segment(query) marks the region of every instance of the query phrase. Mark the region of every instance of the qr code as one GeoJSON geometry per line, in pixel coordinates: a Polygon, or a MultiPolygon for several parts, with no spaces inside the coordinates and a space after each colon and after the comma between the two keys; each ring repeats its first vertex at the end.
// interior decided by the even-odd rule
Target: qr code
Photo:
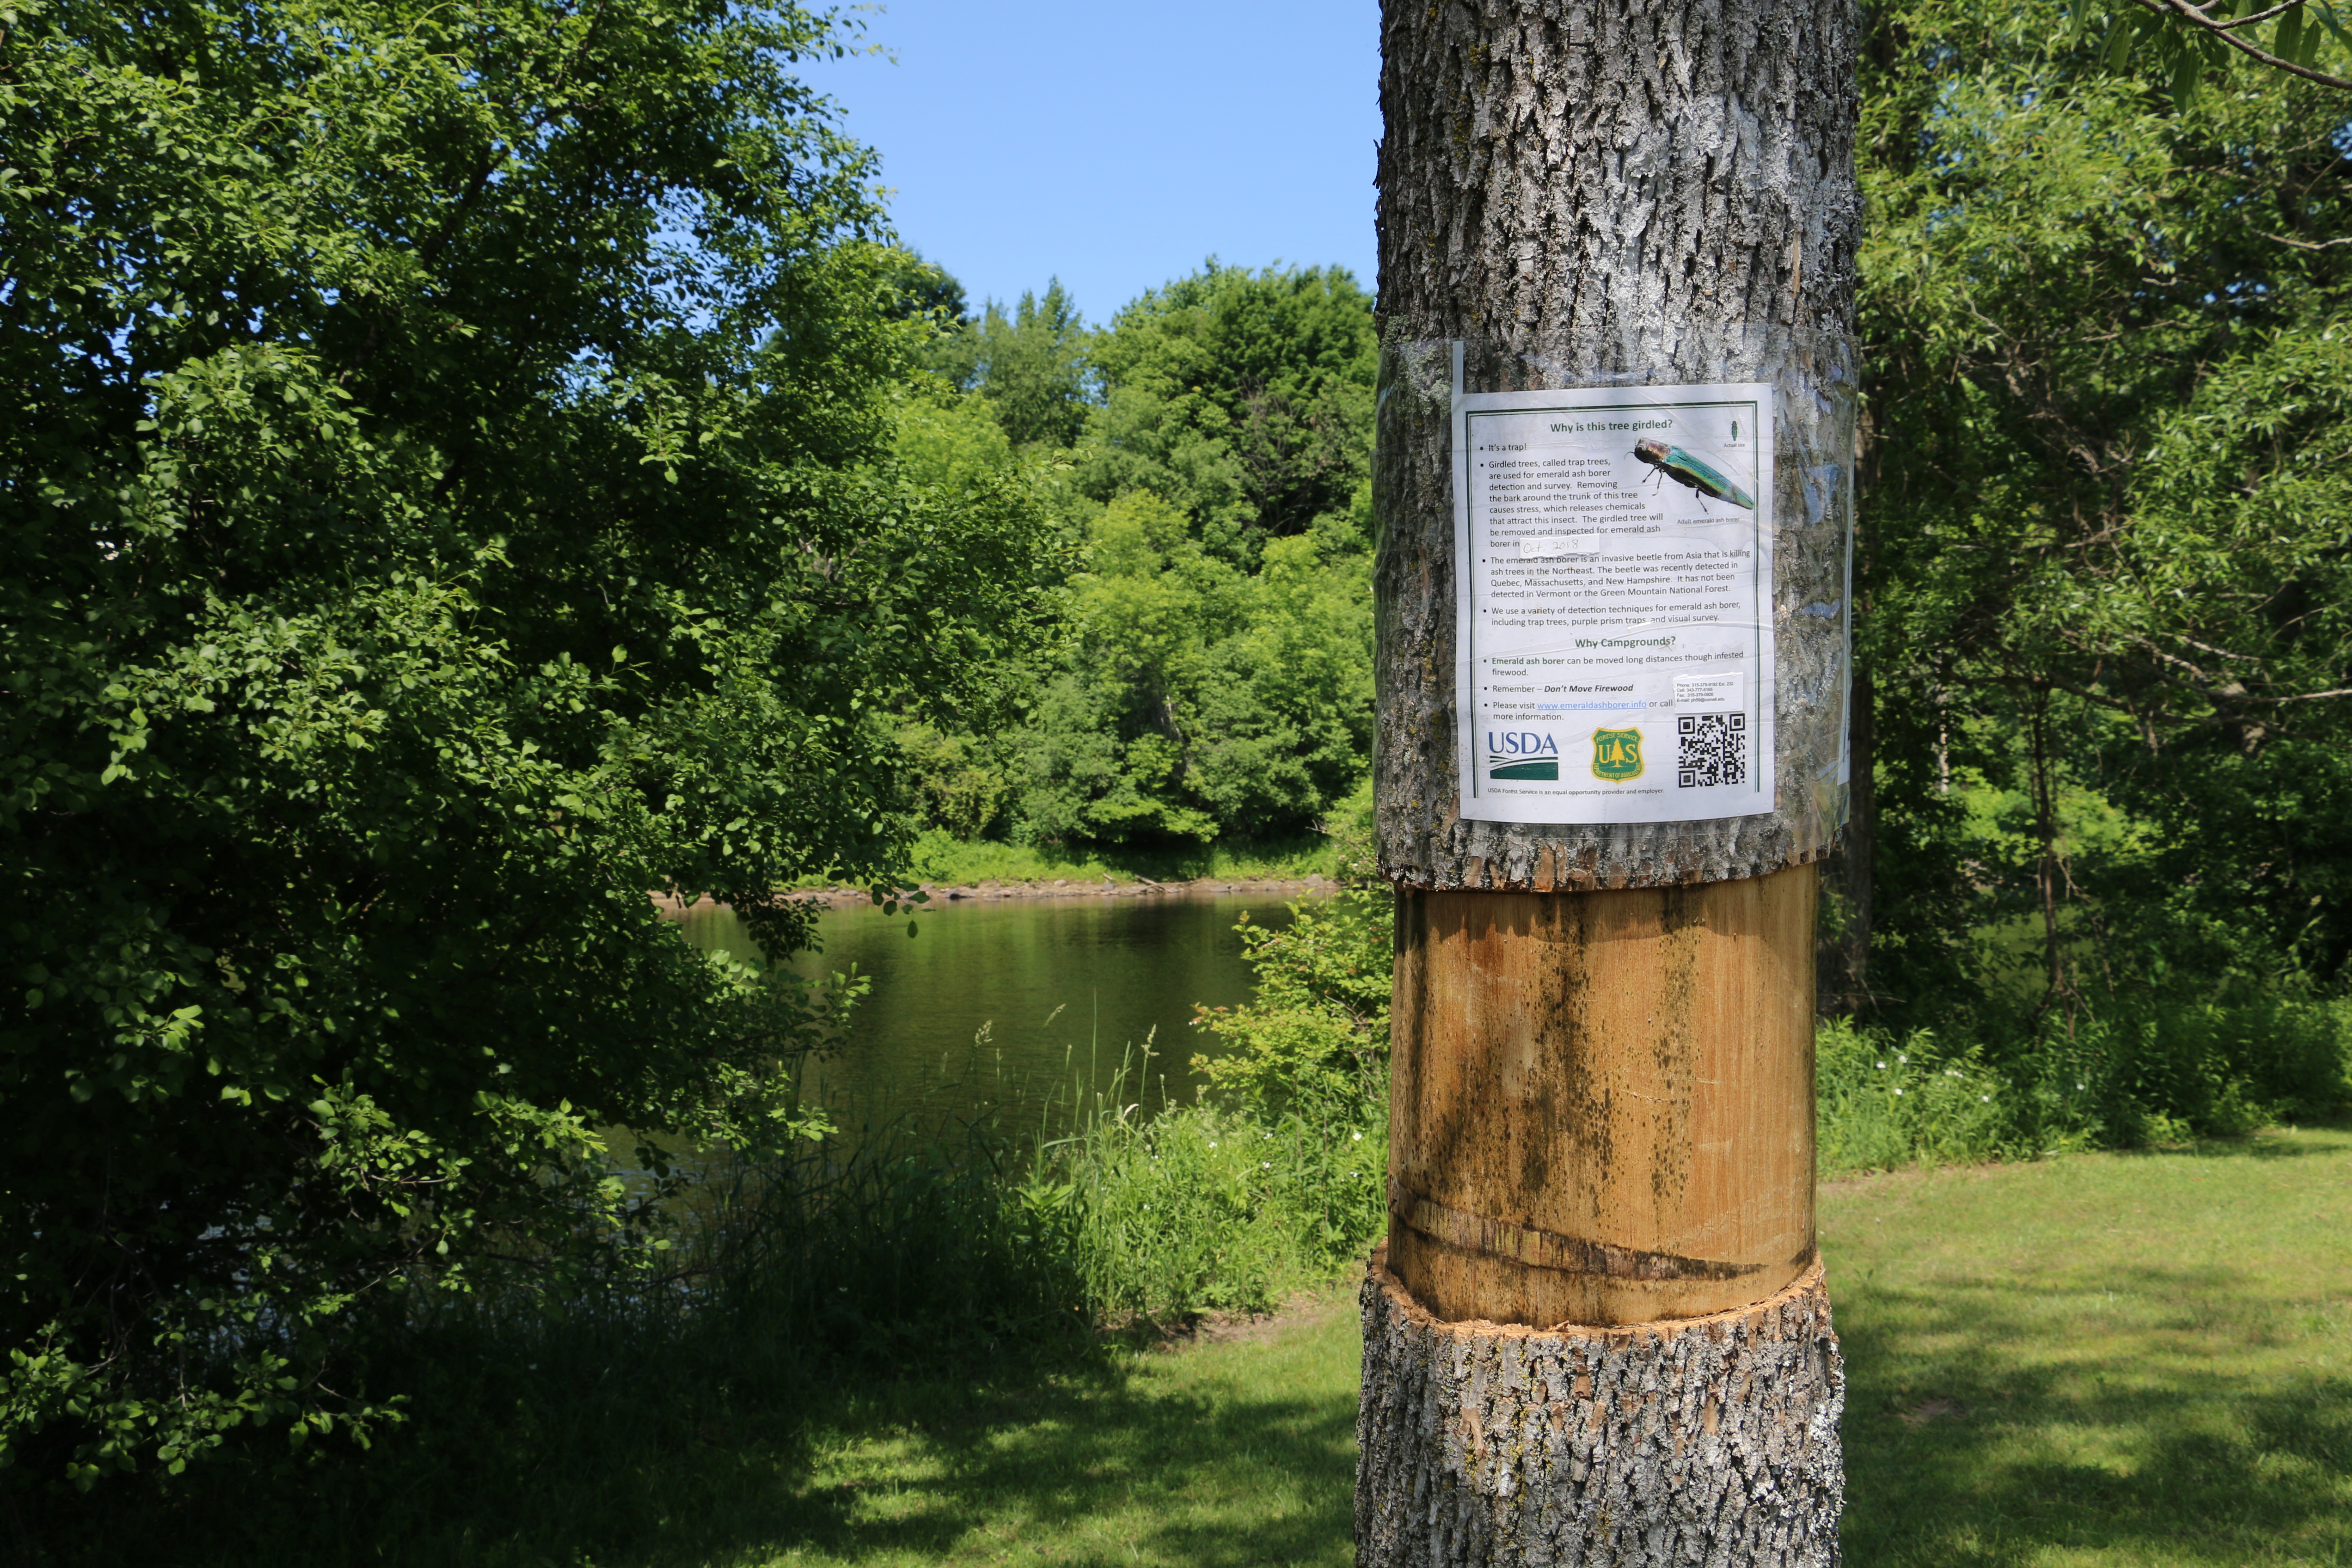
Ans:
{"type": "Polygon", "coordinates": [[[1747,780],[1749,735],[1745,712],[1679,715],[1677,719],[1677,783],[1679,787],[1700,787],[1744,784],[1747,780]]]}

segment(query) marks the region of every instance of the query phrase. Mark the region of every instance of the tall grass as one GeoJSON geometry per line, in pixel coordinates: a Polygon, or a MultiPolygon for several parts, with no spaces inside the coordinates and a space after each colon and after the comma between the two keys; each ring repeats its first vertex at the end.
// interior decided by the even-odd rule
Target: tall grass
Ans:
{"type": "Polygon", "coordinates": [[[1832,1019],[1816,1034],[1817,1090],[1822,1166],[1832,1171],[1883,1169],[1897,1165],[2029,1158],[2072,1151],[2179,1143],[2200,1136],[2234,1136],[2277,1119],[2329,1114],[2352,1099],[2352,1004],[2264,991],[2186,999],[2152,995],[2117,1001],[2077,1018],[2071,1035],[2053,1024],[2034,1036],[2006,1041],[1952,1041],[1923,1028],[1901,1034],[1832,1019]]]}
{"type": "Polygon", "coordinates": [[[1384,1223],[1385,1116],[1377,1101],[1300,1104],[1277,1112],[1215,1101],[1140,1104],[1149,1041],[1098,1090],[1038,1105],[1012,1100],[945,1128],[885,1116],[857,1121],[857,1132],[798,1145],[776,1158],[717,1166],[673,1220],[667,1301],[673,1311],[793,1345],[810,1371],[949,1364],[994,1357],[1082,1354],[1107,1332],[1180,1326],[1206,1312],[1259,1312],[1358,1262],[1384,1223]]]}
{"type": "Polygon", "coordinates": [[[1099,1114],[1074,1136],[1046,1149],[1020,1194],[1034,1212],[1069,1215],[1073,1255],[1088,1314],[1104,1323],[1167,1323],[1211,1310],[1264,1311],[1287,1292],[1323,1281],[1357,1260],[1384,1223],[1385,1118],[1368,1115],[1316,1117],[1297,1110],[1268,1118],[1239,1109],[1205,1103],[1171,1107],[1147,1120],[1131,1105],[1099,1114]]]}

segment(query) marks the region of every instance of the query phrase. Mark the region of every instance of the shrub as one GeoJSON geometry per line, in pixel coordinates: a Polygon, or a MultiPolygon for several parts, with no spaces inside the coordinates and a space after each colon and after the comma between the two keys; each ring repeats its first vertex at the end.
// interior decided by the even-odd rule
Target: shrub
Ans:
{"type": "Polygon", "coordinates": [[[1352,889],[1320,905],[1291,903],[1291,924],[1279,930],[1243,923],[1239,929],[1257,983],[1252,1001],[1234,1006],[1201,1009],[1194,1022],[1226,1044],[1223,1055],[1196,1057],[1194,1065],[1214,1091],[1268,1118],[1302,1109],[1318,1117],[1362,1116],[1364,1108],[1384,1098],[1392,968],[1392,898],[1385,889],[1352,889]]]}

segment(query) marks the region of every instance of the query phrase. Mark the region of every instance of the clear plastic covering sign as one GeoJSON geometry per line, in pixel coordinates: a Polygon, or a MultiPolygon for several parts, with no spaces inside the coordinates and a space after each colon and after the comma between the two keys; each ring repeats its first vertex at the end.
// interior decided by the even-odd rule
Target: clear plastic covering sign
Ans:
{"type": "Polygon", "coordinates": [[[1764,814],[1773,809],[1773,389],[1762,383],[1456,395],[1453,411],[1458,612],[1457,705],[1463,818],[1534,824],[1674,822],[1764,814]]]}

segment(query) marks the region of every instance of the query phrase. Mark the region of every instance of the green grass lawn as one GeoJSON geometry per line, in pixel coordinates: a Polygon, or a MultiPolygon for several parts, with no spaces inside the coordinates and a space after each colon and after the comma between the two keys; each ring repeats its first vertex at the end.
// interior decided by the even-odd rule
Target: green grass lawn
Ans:
{"type": "MultiPolygon", "coordinates": [[[[1825,1189],[1822,1237],[1848,1364],[1846,1562],[1857,1566],[2352,1565],[2352,1130],[2280,1131],[2189,1152],[2071,1156],[2035,1164],[1892,1173],[1825,1189]]],[[[422,1466],[387,1451],[359,1489],[261,1485],[237,1503],[115,1523],[99,1493],[58,1562],[376,1563],[671,1568],[759,1564],[1348,1563],[1358,1334],[1344,1287],[1302,1312],[1229,1342],[1120,1356],[1086,1372],[1041,1376],[977,1367],[972,1384],[874,1384],[779,1398],[740,1348],[711,1366],[658,1368],[668,1398],[639,1410],[632,1396],[564,1418],[562,1394],[604,1377],[595,1367],[484,1369],[515,1414],[478,1444],[422,1466]]]]}
{"type": "Polygon", "coordinates": [[[2340,1131],[2265,1134],[2195,1152],[2080,1156],[2021,1166],[1882,1176],[1825,1193],[1823,1243],[1849,1366],[1847,1562],[1868,1565],[2352,1564],[2352,1137],[2340,1131]]]}
{"type": "MultiPolygon", "coordinates": [[[[2078,1156],[2028,1165],[1901,1173],[1838,1184],[1823,1194],[1823,1238],[1850,1372],[1848,1563],[1948,1565],[2352,1564],[2352,1134],[2275,1132],[2194,1152],[2078,1156]]],[[[874,1409],[818,1440],[780,1510],[774,1544],[744,1550],[743,1563],[1348,1563],[1356,1353],[1354,1313],[1336,1300],[1318,1315],[1252,1341],[1139,1358],[1126,1376],[939,1408],[874,1409]]]]}
{"type": "Polygon", "coordinates": [[[1235,1342],[1139,1356],[1122,1375],[1054,1383],[1034,1391],[931,1408],[920,1394],[832,1434],[815,1446],[791,1543],[744,1553],[744,1563],[1151,1563],[1218,1565],[1352,1563],[1349,1517],[1359,1352],[1352,1298],[1340,1291],[1294,1318],[1235,1342]]]}

